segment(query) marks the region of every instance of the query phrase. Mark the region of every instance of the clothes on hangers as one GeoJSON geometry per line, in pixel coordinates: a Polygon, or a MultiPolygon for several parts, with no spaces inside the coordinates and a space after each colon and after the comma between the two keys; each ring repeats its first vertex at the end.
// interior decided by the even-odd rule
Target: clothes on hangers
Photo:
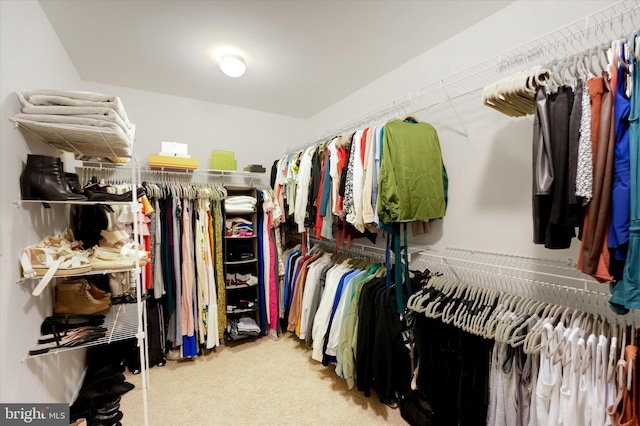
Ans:
{"type": "MultiPolygon", "coordinates": [[[[640,309],[640,123],[640,80],[639,63],[637,56],[631,55],[629,68],[633,70],[631,77],[633,92],[631,98],[629,121],[629,162],[630,170],[629,203],[629,232],[628,253],[621,280],[616,283],[613,289],[610,303],[623,313],[627,309],[640,309]]],[[[633,40],[632,49],[636,52],[640,51],[640,31],[639,30],[633,40]]]]}
{"type": "Polygon", "coordinates": [[[298,153],[288,154],[274,164],[274,191],[285,214],[283,220],[290,220],[302,234],[307,228],[316,236],[351,243],[352,239],[364,236],[375,242],[375,235],[384,224],[432,220],[444,217],[446,206],[446,172],[444,168],[437,133],[433,127],[423,122],[394,120],[382,126],[373,126],[358,130],[348,136],[338,136],[317,146],[311,146],[298,153]]]}
{"type": "Polygon", "coordinates": [[[327,366],[334,363],[337,376],[344,378],[350,388],[358,384],[358,389],[370,397],[372,388],[383,403],[396,403],[400,388],[408,383],[411,371],[408,349],[403,344],[401,337],[403,326],[397,311],[395,288],[387,288],[385,276],[386,270],[381,264],[352,258],[347,255],[337,256],[324,252],[314,245],[304,257],[299,248],[295,247],[284,252],[287,260],[283,279],[284,287],[281,312],[286,320],[287,330],[292,332],[311,349],[311,358],[327,366]]]}
{"type": "MultiPolygon", "coordinates": [[[[615,40],[609,52],[611,63],[601,69],[601,75],[594,76],[591,69],[574,67],[572,71],[568,60],[563,68],[551,70],[551,79],[536,88],[533,148],[533,203],[534,243],[553,249],[566,249],[575,235],[575,228],[579,228],[578,237],[581,241],[578,269],[602,282],[624,282],[626,263],[631,260],[633,266],[628,269],[633,283],[637,276],[636,260],[627,255],[632,234],[631,203],[640,186],[638,174],[633,171],[634,157],[637,153],[638,139],[634,123],[636,119],[637,88],[631,83],[638,79],[637,59],[629,53],[626,40],[615,40]],[[575,81],[568,82],[565,73],[568,68],[575,81]]],[[[613,302],[612,306],[617,312],[624,313],[626,296],[621,296],[622,303],[613,302]]],[[[601,49],[586,52],[586,59],[591,60],[593,54],[602,55],[601,49]]],[[[582,55],[577,55],[576,60],[583,60],[582,55]]]]}
{"type": "MultiPolygon", "coordinates": [[[[638,349],[634,338],[622,339],[622,347],[618,343],[618,327],[611,327],[602,317],[465,284],[433,275],[421,289],[410,296],[408,306],[416,314],[415,345],[419,360],[418,387],[434,411],[434,419],[438,424],[545,425],[598,425],[637,424],[637,383],[640,378],[635,368],[638,349]],[[467,394],[468,389],[473,391],[472,397],[467,394]],[[622,348],[622,359],[617,358],[622,348]],[[626,367],[632,363],[631,372],[626,367]]],[[[636,331],[623,327],[626,335],[632,336],[636,331]]]]}

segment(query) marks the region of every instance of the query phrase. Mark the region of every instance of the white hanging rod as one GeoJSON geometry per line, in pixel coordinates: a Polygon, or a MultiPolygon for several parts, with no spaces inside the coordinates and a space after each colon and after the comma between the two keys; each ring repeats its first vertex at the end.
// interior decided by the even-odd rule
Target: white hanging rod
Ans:
{"type": "Polygon", "coordinates": [[[578,288],[545,281],[507,275],[455,265],[439,264],[435,260],[423,261],[432,272],[441,273],[445,278],[464,283],[471,286],[491,289],[507,294],[513,294],[526,299],[535,300],[573,308],[592,313],[600,314],[612,321],[618,322],[620,317],[626,324],[630,318],[635,324],[637,311],[631,311],[628,315],[618,316],[611,310],[607,308],[607,302],[611,295],[604,292],[578,288]],[[591,299],[595,295],[595,303],[591,299]]]}
{"type": "MultiPolygon", "coordinates": [[[[250,176],[255,177],[264,175],[264,173],[260,173],[229,170],[207,169],[196,169],[192,170],[186,169],[183,171],[180,169],[150,168],[151,167],[141,167],[137,169],[144,172],[163,174],[177,174],[181,175],[200,174],[205,174],[217,176],[230,176],[245,177],[250,176]]],[[[107,171],[131,171],[132,168],[127,164],[118,165],[117,163],[111,163],[89,162],[85,161],[83,165],[80,169],[95,169],[107,171]]]]}
{"type": "MultiPolygon", "coordinates": [[[[351,247],[346,247],[344,244],[337,248],[338,252],[342,252],[345,253],[350,250],[361,255],[367,256],[374,254],[382,255],[383,259],[386,255],[386,247],[381,247],[357,243],[352,243],[351,247]]],[[[319,245],[327,250],[336,251],[336,241],[323,239],[310,235],[308,235],[309,242],[319,245]]],[[[409,248],[407,255],[408,261],[411,262],[413,254],[419,253],[419,250],[414,248],[409,248]]],[[[392,259],[394,255],[392,251],[391,255],[392,259]]]]}
{"type": "MultiPolygon", "coordinates": [[[[379,107],[354,119],[321,133],[302,144],[285,150],[287,154],[296,152],[327,140],[332,137],[360,129],[367,124],[376,124],[384,122],[386,117],[394,118],[399,115],[410,115],[433,107],[443,103],[452,103],[456,99],[482,90],[485,86],[494,82],[507,72],[514,72],[534,64],[544,64],[560,57],[579,53],[587,49],[586,44],[592,47],[632,33],[633,29],[640,27],[640,0],[624,0],[610,6],[510,50],[431,83],[379,107]],[[575,45],[580,42],[580,47],[575,45]]],[[[458,116],[464,135],[468,134],[458,116]]]]}
{"type": "Polygon", "coordinates": [[[514,280],[526,282],[530,284],[533,283],[544,286],[567,292],[582,292],[604,297],[612,296],[608,293],[559,284],[547,281],[538,280],[478,269],[472,266],[471,267],[442,263],[434,259],[428,260],[423,259],[422,262],[435,269],[431,272],[437,272],[442,273],[445,277],[449,275],[457,280],[462,281],[456,272],[462,271],[465,277],[472,275],[484,278],[473,282],[464,282],[467,284],[488,287],[509,287],[508,292],[523,294],[537,289],[534,287],[514,287],[514,280]]]}
{"type": "MultiPolygon", "coordinates": [[[[241,171],[229,171],[213,169],[205,169],[185,170],[165,169],[163,168],[159,169],[145,167],[137,169],[142,173],[161,174],[187,176],[198,174],[217,176],[242,177],[260,178],[264,175],[253,172],[241,171]]],[[[105,172],[125,172],[130,173],[132,168],[127,165],[119,166],[113,163],[89,163],[85,162],[83,167],[79,168],[85,170],[99,170],[105,172]]]]}
{"type": "MultiPolygon", "coordinates": [[[[385,261],[386,259],[386,253],[384,250],[380,251],[380,248],[367,246],[360,244],[353,244],[352,247],[341,246],[337,248],[338,253],[356,257],[363,257],[385,261]],[[366,250],[365,247],[370,249],[372,248],[377,250],[366,250]]],[[[322,240],[314,237],[309,237],[313,244],[310,248],[314,246],[318,246],[324,250],[332,253],[336,252],[336,247],[335,241],[322,240]]]]}
{"type": "Polygon", "coordinates": [[[503,263],[510,260],[508,256],[495,255],[494,258],[499,262],[494,262],[479,260],[473,260],[450,254],[446,254],[446,250],[441,250],[433,248],[426,248],[418,253],[414,258],[417,262],[428,262],[430,258],[448,267],[454,267],[459,266],[477,270],[479,272],[487,272],[484,268],[490,271],[495,271],[500,275],[508,275],[504,272],[509,272],[515,276],[524,275],[531,277],[542,276],[565,281],[580,285],[583,290],[587,290],[590,283],[598,283],[593,278],[576,270],[563,267],[559,267],[542,263],[531,263],[530,267],[507,264],[503,263]]]}

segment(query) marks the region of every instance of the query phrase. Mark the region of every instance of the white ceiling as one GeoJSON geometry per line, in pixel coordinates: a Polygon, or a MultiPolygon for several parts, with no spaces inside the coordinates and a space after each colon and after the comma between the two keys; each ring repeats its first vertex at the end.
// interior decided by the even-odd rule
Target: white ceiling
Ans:
{"type": "Polygon", "coordinates": [[[302,118],[308,118],[461,31],[508,5],[510,1],[181,1],[113,1],[41,0],[40,4],[68,52],[82,79],[92,81],[220,103],[302,118]],[[244,57],[248,69],[244,76],[234,79],[225,76],[219,69],[215,57],[225,49],[232,49],[244,57]]]}

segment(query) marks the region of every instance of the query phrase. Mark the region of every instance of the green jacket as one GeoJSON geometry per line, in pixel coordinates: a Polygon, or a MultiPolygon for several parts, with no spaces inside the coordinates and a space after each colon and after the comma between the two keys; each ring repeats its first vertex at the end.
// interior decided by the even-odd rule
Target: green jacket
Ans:
{"type": "Polygon", "coordinates": [[[377,208],[380,219],[384,224],[434,219],[443,217],[446,211],[442,156],[438,137],[434,128],[426,123],[414,123],[397,120],[385,124],[380,169],[377,208]]]}

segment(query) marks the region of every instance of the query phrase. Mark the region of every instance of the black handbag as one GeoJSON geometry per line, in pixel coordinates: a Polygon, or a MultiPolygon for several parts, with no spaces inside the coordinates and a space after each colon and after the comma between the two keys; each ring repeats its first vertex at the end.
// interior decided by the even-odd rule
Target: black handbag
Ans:
{"type": "Polygon", "coordinates": [[[408,393],[400,398],[399,404],[401,416],[406,422],[413,426],[432,426],[433,412],[428,402],[424,399],[419,391],[409,391],[408,393]]]}

